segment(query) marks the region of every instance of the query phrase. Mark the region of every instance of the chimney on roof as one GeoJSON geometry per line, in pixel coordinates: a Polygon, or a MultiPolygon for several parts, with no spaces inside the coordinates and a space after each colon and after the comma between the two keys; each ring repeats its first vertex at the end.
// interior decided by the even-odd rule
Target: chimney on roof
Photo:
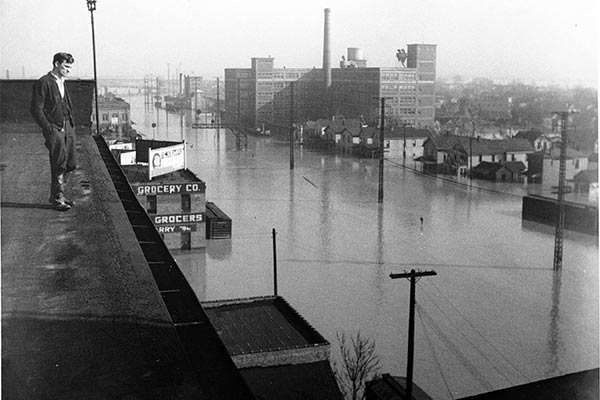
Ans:
{"type": "Polygon", "coordinates": [[[330,51],[330,9],[325,7],[324,12],[324,31],[323,54],[323,69],[325,76],[325,87],[328,88],[331,86],[331,74],[330,51]]]}

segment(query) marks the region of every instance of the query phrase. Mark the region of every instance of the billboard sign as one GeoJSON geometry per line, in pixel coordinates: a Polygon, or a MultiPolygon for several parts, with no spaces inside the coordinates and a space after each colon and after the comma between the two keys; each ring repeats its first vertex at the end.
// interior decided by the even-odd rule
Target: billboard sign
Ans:
{"type": "Polygon", "coordinates": [[[119,154],[120,158],[120,165],[135,165],[136,163],[136,152],[134,151],[126,151],[128,152],[123,152],[119,154]]]}
{"type": "Polygon", "coordinates": [[[185,142],[171,146],[154,149],[148,148],[149,175],[149,179],[158,176],[185,169],[186,165],[185,142]]]}
{"type": "Polygon", "coordinates": [[[134,143],[130,142],[127,142],[123,143],[114,143],[109,145],[109,149],[112,150],[134,150],[134,143]]]}
{"type": "Polygon", "coordinates": [[[186,225],[198,223],[204,221],[204,213],[192,213],[190,214],[174,214],[154,215],[151,217],[153,222],[155,226],[166,225],[186,225]]]}
{"type": "Polygon", "coordinates": [[[180,183],[136,183],[131,185],[134,192],[137,196],[158,195],[177,195],[185,193],[205,193],[206,186],[204,182],[182,182],[180,183]]]}

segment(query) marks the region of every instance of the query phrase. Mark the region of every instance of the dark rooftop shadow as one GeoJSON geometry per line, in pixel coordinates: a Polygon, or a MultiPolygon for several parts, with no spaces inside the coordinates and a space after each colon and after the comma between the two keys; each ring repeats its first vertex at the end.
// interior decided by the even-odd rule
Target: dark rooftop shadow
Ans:
{"type": "Polygon", "coordinates": [[[64,398],[97,399],[117,398],[138,399],[186,399],[205,398],[195,378],[171,324],[160,321],[147,320],[121,316],[62,315],[17,312],[2,316],[2,398],[20,400],[40,400],[64,398]]]}
{"type": "Polygon", "coordinates": [[[55,208],[50,204],[41,204],[27,203],[5,202],[0,202],[0,207],[5,208],[3,207],[12,208],[24,208],[29,209],[33,208],[44,209],[48,209],[52,210],[55,208]]]}

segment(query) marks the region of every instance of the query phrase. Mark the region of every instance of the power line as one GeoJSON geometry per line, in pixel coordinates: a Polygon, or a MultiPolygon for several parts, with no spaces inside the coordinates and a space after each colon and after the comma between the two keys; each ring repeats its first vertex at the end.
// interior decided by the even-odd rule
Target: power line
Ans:
{"type": "Polygon", "coordinates": [[[444,268],[461,268],[484,269],[511,270],[518,270],[533,271],[546,270],[551,271],[551,269],[531,267],[523,267],[495,265],[459,264],[427,263],[420,262],[392,263],[384,263],[351,257],[330,252],[323,252],[320,248],[295,240],[286,239],[280,232],[278,235],[279,239],[297,248],[313,252],[316,252],[324,256],[329,256],[336,260],[328,259],[286,259],[286,261],[301,262],[316,262],[339,263],[347,263],[354,264],[393,267],[407,267],[409,266],[435,268],[439,267],[444,268]]]}
{"type": "Polygon", "coordinates": [[[438,358],[430,338],[427,329],[426,325],[423,320],[419,305],[416,309],[418,314],[426,340],[430,349],[439,372],[441,376],[447,391],[451,399],[454,399],[451,391],[447,380],[445,376],[440,362],[438,358]]]}
{"type": "Polygon", "coordinates": [[[464,355],[458,346],[453,343],[443,330],[436,324],[434,319],[428,315],[422,307],[419,307],[423,315],[428,323],[440,338],[446,345],[449,350],[454,353],[458,360],[486,391],[492,391],[493,387],[474,364],[470,362],[468,358],[464,355]]]}
{"type": "Polygon", "coordinates": [[[432,282],[433,287],[437,290],[440,295],[444,297],[446,303],[453,307],[457,313],[461,316],[474,331],[495,350],[498,354],[502,358],[520,375],[527,380],[530,379],[520,370],[491,342],[472,324],[460,310],[459,308],[455,306],[449,298],[432,282]]]}
{"type": "Polygon", "coordinates": [[[470,340],[467,336],[454,322],[437,304],[429,295],[426,290],[422,290],[426,295],[428,299],[430,299],[435,306],[444,316],[451,324],[460,334],[489,364],[511,385],[513,385],[513,383],[502,371],[498,369],[492,361],[486,356],[481,348],[477,344],[470,340]]]}

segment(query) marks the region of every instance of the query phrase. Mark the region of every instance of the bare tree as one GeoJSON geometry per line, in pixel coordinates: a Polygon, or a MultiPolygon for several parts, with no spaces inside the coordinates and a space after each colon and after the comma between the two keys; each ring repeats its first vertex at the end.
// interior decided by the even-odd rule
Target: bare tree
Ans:
{"type": "Polygon", "coordinates": [[[336,375],[341,389],[345,397],[352,400],[365,399],[365,383],[369,380],[374,379],[378,374],[380,367],[380,362],[379,358],[375,352],[375,342],[368,338],[362,337],[359,330],[356,335],[350,338],[348,343],[345,333],[336,333],[337,339],[340,347],[341,357],[341,363],[340,370],[336,370],[336,375]]]}

